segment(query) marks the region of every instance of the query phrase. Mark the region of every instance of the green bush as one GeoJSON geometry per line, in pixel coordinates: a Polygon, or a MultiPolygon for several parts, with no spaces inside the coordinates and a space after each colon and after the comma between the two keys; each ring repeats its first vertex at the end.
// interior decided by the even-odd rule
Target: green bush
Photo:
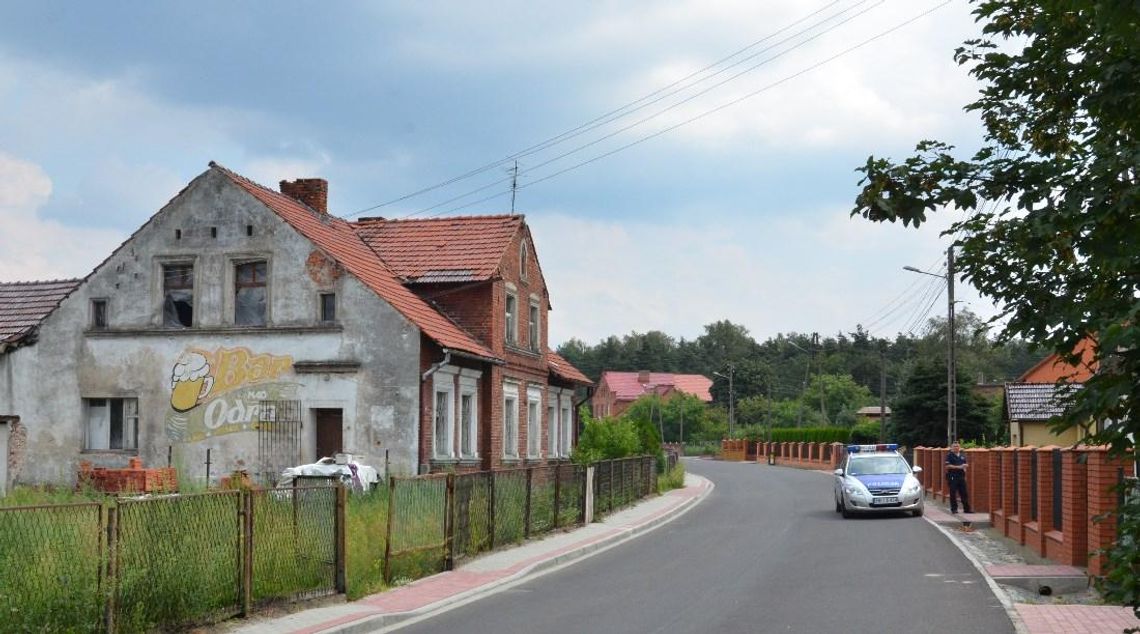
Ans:
{"type": "Polygon", "coordinates": [[[658,479],[658,493],[664,493],[670,490],[684,487],[685,471],[683,462],[678,460],[674,467],[663,474],[658,479]]]}
{"type": "Polygon", "coordinates": [[[853,427],[850,431],[850,438],[849,442],[852,444],[871,444],[879,442],[880,424],[878,421],[866,420],[862,420],[853,427]]]}
{"type": "Polygon", "coordinates": [[[847,428],[835,427],[818,427],[814,428],[779,428],[771,430],[771,442],[798,442],[831,443],[838,442],[846,444],[850,441],[851,430],[847,428]]]}

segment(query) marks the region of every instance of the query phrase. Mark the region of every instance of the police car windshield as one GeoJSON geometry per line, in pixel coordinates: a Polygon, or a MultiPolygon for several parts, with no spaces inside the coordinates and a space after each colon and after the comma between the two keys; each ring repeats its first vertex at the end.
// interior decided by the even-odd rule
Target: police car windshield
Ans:
{"type": "Polygon", "coordinates": [[[898,455],[890,456],[870,456],[850,457],[847,473],[854,476],[867,475],[901,474],[909,472],[905,460],[898,455]]]}

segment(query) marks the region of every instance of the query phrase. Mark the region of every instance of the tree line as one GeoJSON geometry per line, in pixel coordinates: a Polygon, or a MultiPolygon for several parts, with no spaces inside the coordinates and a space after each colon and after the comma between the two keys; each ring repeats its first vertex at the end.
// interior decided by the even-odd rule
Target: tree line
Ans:
{"type": "MultiPolygon", "coordinates": [[[[911,446],[945,441],[947,327],[945,319],[930,319],[923,335],[898,334],[894,338],[876,337],[858,325],[854,331],[822,337],[813,333],[782,333],[758,343],[744,326],[724,320],[705,325],[703,334],[694,339],[675,338],[659,331],[607,337],[593,346],[574,338],[559,347],[558,352],[596,382],[604,370],[700,374],[713,379],[714,409],[688,399],[672,403],[648,399],[634,411],[650,419],[666,441],[719,439],[728,435],[729,376],[731,372],[735,415],[734,435],[757,435],[757,428],[852,426],[858,422],[857,409],[879,403],[881,387],[885,384],[886,403],[895,413],[889,432],[891,439],[911,446]]],[[[1019,339],[1000,342],[991,336],[982,319],[967,310],[955,319],[959,432],[962,438],[987,442],[1002,441],[1001,402],[980,395],[975,385],[1010,382],[1044,356],[1019,339]]]]}

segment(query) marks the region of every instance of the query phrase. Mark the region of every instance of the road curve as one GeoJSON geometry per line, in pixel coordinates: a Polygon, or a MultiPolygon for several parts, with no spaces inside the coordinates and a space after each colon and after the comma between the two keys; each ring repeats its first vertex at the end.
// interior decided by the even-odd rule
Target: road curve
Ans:
{"type": "Polygon", "coordinates": [[[521,583],[493,595],[399,629],[404,633],[455,632],[519,633],[786,632],[818,633],[951,632],[955,634],[998,634],[1015,632],[1005,610],[976,569],[937,529],[921,519],[902,515],[844,520],[834,510],[830,474],[753,464],[686,460],[688,470],[711,479],[717,487],[697,508],[659,529],[588,559],[521,583]]]}

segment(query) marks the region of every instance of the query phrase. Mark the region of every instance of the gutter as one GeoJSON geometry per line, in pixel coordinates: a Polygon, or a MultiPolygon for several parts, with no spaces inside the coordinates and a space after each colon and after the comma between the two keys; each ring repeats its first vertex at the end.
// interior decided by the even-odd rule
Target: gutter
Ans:
{"type": "Polygon", "coordinates": [[[426,371],[422,374],[422,381],[424,382],[436,372],[444,366],[449,364],[452,352],[445,348],[444,350],[443,348],[444,356],[442,360],[434,364],[426,371]]]}

